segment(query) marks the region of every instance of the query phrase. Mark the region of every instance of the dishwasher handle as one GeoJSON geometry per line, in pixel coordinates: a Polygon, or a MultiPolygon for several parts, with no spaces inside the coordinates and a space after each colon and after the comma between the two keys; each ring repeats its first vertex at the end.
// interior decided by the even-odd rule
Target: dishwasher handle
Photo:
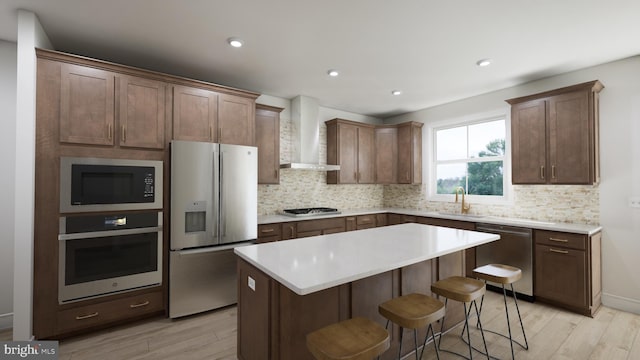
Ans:
{"type": "Polygon", "coordinates": [[[487,226],[477,226],[476,231],[495,233],[499,233],[512,235],[522,237],[531,237],[532,235],[531,230],[527,229],[520,230],[508,229],[504,229],[499,227],[487,226]]]}

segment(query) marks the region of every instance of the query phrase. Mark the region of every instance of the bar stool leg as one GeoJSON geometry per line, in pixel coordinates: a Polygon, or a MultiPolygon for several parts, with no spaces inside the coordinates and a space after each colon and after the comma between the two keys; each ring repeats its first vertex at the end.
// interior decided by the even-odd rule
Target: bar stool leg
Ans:
{"type": "MultiPolygon", "coordinates": [[[[446,312],[444,317],[443,315],[441,327],[440,334],[438,342],[438,347],[440,347],[443,334],[444,334],[444,327],[446,315],[446,312]]],[[[448,298],[445,298],[445,309],[446,309],[448,301],[448,298]]],[[[435,343],[435,338],[434,341],[435,343]]]]}
{"type": "Polygon", "coordinates": [[[513,340],[510,326],[509,311],[508,313],[507,301],[506,290],[504,284],[502,284],[503,295],[505,310],[507,323],[508,327],[508,331],[512,356],[512,359],[515,359],[515,355],[513,345],[513,340]]]}
{"type": "MultiPolygon", "coordinates": [[[[473,359],[472,352],[472,347],[470,337],[470,332],[471,331],[467,330],[467,337],[469,348],[469,359],[473,359]]],[[[466,303],[463,303],[465,315],[465,328],[468,327],[468,323],[467,308],[466,303]]],[[[464,332],[464,327],[463,330],[464,332]]]]}
{"type": "MultiPolygon", "coordinates": [[[[473,301],[477,316],[481,334],[482,336],[483,343],[485,348],[485,353],[487,357],[487,359],[490,359],[491,358],[488,352],[488,348],[486,342],[483,329],[480,318],[480,312],[479,312],[476,300],[473,301]]],[[[469,328],[467,331],[469,332],[469,328]]]]}
{"type": "Polygon", "coordinates": [[[429,324],[426,335],[425,334],[425,339],[420,357],[421,360],[425,351],[427,342],[429,337],[429,331],[431,331],[434,346],[436,353],[437,359],[439,360],[439,352],[438,345],[436,342],[435,333],[432,324],[429,324]]]}
{"type": "Polygon", "coordinates": [[[401,359],[402,348],[403,338],[404,330],[401,326],[400,329],[400,342],[399,346],[398,359],[401,359]]]}
{"type": "Polygon", "coordinates": [[[527,350],[528,350],[528,343],[525,332],[523,324],[518,305],[517,300],[517,298],[514,290],[513,283],[509,285],[511,285],[511,289],[516,307],[519,320],[521,326],[522,332],[524,338],[525,344],[524,348],[527,350]]]}

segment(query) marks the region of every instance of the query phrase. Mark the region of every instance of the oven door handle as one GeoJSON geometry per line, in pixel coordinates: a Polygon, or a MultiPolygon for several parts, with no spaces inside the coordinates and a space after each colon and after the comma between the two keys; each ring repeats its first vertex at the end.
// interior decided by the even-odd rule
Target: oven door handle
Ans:
{"type": "Polygon", "coordinates": [[[129,235],[162,232],[162,226],[158,226],[156,227],[151,227],[128,229],[113,230],[90,232],[79,233],[65,234],[58,234],[58,240],[63,241],[70,240],[74,240],[96,238],[129,235]]]}

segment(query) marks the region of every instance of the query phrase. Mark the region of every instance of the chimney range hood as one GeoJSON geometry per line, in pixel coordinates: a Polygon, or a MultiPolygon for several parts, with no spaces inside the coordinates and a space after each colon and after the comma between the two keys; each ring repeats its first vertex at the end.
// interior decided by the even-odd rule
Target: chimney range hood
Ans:
{"type": "Polygon", "coordinates": [[[319,139],[320,131],[319,108],[317,100],[313,98],[305,96],[297,96],[291,100],[291,115],[293,128],[292,141],[292,152],[291,163],[286,163],[280,164],[280,168],[301,169],[306,170],[329,171],[341,170],[339,165],[329,165],[320,163],[319,152],[319,139]]]}

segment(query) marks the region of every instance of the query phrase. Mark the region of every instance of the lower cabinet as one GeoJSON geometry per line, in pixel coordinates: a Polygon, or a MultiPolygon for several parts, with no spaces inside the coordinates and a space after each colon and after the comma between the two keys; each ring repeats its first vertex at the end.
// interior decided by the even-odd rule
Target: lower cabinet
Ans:
{"type": "Polygon", "coordinates": [[[337,218],[331,218],[301,221],[296,223],[296,237],[299,238],[343,232],[346,231],[346,225],[344,216],[337,218]]]}
{"type": "Polygon", "coordinates": [[[77,331],[130,319],[161,312],[164,310],[162,290],[139,295],[78,307],[60,311],[57,313],[56,328],[56,333],[61,334],[71,333],[77,331]]]}
{"type": "Polygon", "coordinates": [[[282,239],[282,227],[280,223],[275,223],[273,224],[262,224],[258,225],[258,236],[257,243],[264,243],[269,242],[278,241],[282,239]]]}
{"type": "Polygon", "coordinates": [[[548,231],[536,230],[534,234],[535,242],[535,265],[534,294],[537,299],[591,316],[599,308],[601,301],[601,262],[600,258],[601,234],[596,234],[590,237],[586,235],[548,231]]]}

